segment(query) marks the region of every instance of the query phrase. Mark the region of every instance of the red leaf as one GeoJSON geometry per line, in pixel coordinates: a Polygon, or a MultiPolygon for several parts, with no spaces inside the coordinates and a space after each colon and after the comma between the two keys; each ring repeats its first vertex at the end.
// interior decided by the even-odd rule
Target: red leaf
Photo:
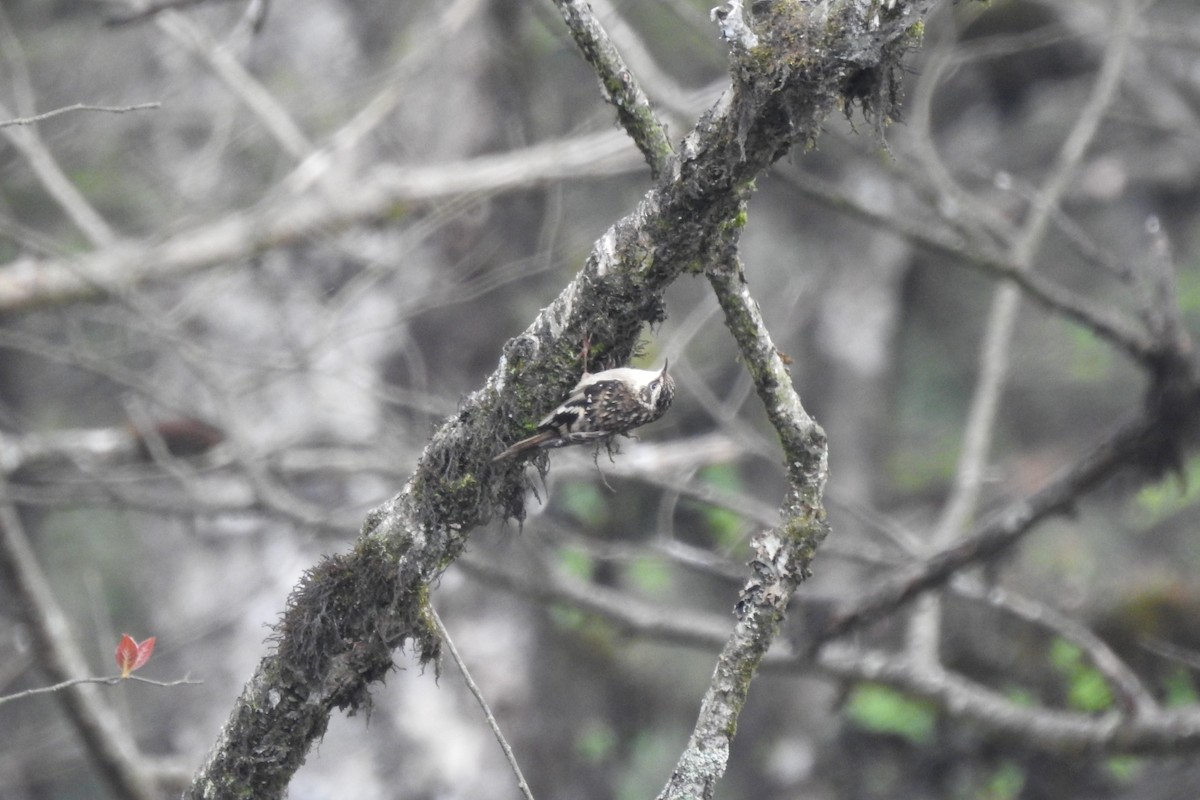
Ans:
{"type": "Polygon", "coordinates": [[[150,658],[155,645],[156,637],[150,637],[140,643],[136,642],[129,634],[123,634],[115,653],[115,660],[120,670],[122,678],[128,678],[131,673],[144,665],[150,658]]]}

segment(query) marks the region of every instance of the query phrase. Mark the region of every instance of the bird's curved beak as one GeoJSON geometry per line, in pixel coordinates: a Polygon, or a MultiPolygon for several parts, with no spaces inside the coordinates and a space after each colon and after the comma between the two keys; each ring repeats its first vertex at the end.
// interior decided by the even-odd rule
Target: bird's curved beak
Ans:
{"type": "Polygon", "coordinates": [[[660,374],[664,378],[666,377],[668,365],[669,365],[669,360],[665,359],[664,362],[664,366],[660,374]]]}

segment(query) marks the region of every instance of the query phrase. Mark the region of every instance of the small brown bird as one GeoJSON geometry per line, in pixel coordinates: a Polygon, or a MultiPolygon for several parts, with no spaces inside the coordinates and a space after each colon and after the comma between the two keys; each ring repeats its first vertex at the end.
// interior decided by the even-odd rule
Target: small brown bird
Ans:
{"type": "Polygon", "coordinates": [[[529,450],[555,448],[575,444],[601,441],[656,420],[666,412],[673,399],[674,384],[665,364],[661,371],[622,367],[584,375],[565,401],[540,421],[535,434],[514,444],[492,459],[498,461],[529,450]]]}

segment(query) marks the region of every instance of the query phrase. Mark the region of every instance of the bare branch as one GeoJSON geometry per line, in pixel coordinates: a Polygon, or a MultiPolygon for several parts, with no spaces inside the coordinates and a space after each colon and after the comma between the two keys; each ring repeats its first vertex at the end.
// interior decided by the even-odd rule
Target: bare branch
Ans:
{"type": "Polygon", "coordinates": [[[376,129],[403,100],[407,77],[418,69],[428,55],[444,50],[455,33],[477,13],[482,0],[456,0],[445,5],[434,24],[428,26],[430,31],[402,55],[400,59],[389,71],[387,85],[322,145],[307,155],[281,183],[289,192],[300,193],[332,173],[332,167],[339,157],[351,151],[376,129]]]}
{"type": "Polygon", "coordinates": [[[1148,651],[1193,670],[1200,670],[1200,652],[1179,646],[1167,641],[1155,638],[1146,638],[1141,645],[1148,651]]]}
{"type": "MultiPolygon", "coordinates": [[[[979,375],[970,406],[952,490],[933,533],[932,546],[941,549],[957,539],[975,515],[1003,387],[1007,376],[1020,299],[1019,289],[1010,282],[999,287],[994,295],[981,348],[979,375]]],[[[1034,203],[1022,227],[1009,246],[1011,259],[1022,272],[1030,272],[1049,226],[1052,209],[1056,208],[1097,130],[1102,116],[1112,103],[1132,37],[1133,19],[1137,3],[1133,0],[1124,1],[1114,35],[1089,98],[1059,150],[1053,169],[1034,197],[1034,203]]],[[[914,659],[936,661],[940,632],[940,610],[932,598],[925,602],[911,622],[910,638],[914,659]]]]}
{"type": "Polygon", "coordinates": [[[1153,696],[1139,677],[1111,647],[1084,624],[1047,605],[998,586],[984,586],[981,582],[959,575],[953,580],[952,587],[957,593],[989,603],[1027,621],[1049,629],[1083,649],[1096,667],[1112,685],[1124,711],[1144,716],[1158,711],[1158,705],[1153,696]]]}
{"type": "Polygon", "coordinates": [[[478,703],[492,732],[500,746],[517,780],[517,786],[526,800],[535,800],[515,756],[480,689],[471,676],[469,670],[457,650],[446,627],[435,609],[430,605],[429,610],[443,643],[463,676],[464,682],[478,703]]]}
{"type": "Polygon", "coordinates": [[[222,47],[201,27],[179,12],[167,9],[159,12],[155,18],[157,25],[193,54],[203,60],[241,102],[262,122],[265,129],[292,158],[299,161],[312,152],[313,145],[285,107],[255,78],[241,64],[226,47],[222,47]]]}
{"type": "Polygon", "coordinates": [[[107,106],[78,103],[31,116],[5,120],[0,120],[0,128],[33,125],[63,114],[78,111],[87,111],[120,114],[144,110],[157,109],[162,107],[162,103],[156,101],[124,106],[107,106]]]}
{"type": "Polygon", "coordinates": [[[1200,715],[1195,707],[1160,710],[1154,713],[1134,716],[1114,712],[1098,715],[1026,706],[1012,702],[1011,698],[954,673],[927,669],[894,652],[866,650],[842,645],[832,645],[819,655],[819,667],[839,677],[884,682],[902,691],[933,700],[942,708],[959,717],[976,721],[999,733],[1006,733],[1039,746],[1074,751],[1083,748],[1099,752],[1177,752],[1200,748],[1200,715]]]}
{"type": "Polygon", "coordinates": [[[635,142],[650,167],[651,175],[656,178],[663,174],[673,153],[663,127],[650,105],[649,101],[585,0],[554,0],[584,57],[597,73],[605,99],[617,109],[619,122],[635,142]]]}
{"type": "Polygon", "coordinates": [[[1113,345],[1141,364],[1147,363],[1155,353],[1155,342],[1115,311],[1090,301],[1038,272],[1024,269],[1007,254],[980,249],[953,232],[942,230],[925,220],[916,221],[856,202],[821,179],[784,168],[779,173],[802,192],[869,222],[882,225],[920,246],[948,256],[953,264],[975,269],[985,274],[1010,281],[1021,289],[1029,299],[1046,309],[1077,323],[1113,345]]]}
{"type": "MultiPolygon", "coordinates": [[[[4,130],[4,134],[15,148],[23,155],[46,190],[70,220],[96,248],[111,245],[117,238],[108,224],[66,175],[51,152],[47,149],[36,132],[36,127],[11,127],[4,130]]],[[[10,116],[10,111],[0,103],[0,115],[10,116]]]]}
{"type": "Polygon", "coordinates": [[[184,677],[173,681],[158,681],[134,675],[123,677],[119,675],[112,676],[77,678],[60,682],[51,686],[30,688],[10,695],[0,696],[0,704],[37,695],[55,693],[74,686],[87,683],[113,686],[118,685],[124,681],[134,681],[162,687],[171,687],[183,685],[200,685],[204,682],[184,677]]]}

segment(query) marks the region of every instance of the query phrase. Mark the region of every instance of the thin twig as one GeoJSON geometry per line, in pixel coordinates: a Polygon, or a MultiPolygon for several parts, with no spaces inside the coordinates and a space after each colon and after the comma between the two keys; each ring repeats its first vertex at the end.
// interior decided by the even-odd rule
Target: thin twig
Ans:
{"type": "Polygon", "coordinates": [[[622,13],[611,0],[590,0],[589,4],[599,19],[603,20],[610,35],[641,86],[657,105],[664,108],[680,122],[689,124],[728,84],[728,79],[722,79],[698,92],[693,91],[680,84],[661,64],[640,33],[628,23],[622,13]]]}
{"type": "Polygon", "coordinates": [[[292,115],[258,79],[254,77],[230,51],[215,40],[208,31],[179,12],[167,9],[161,12],[155,19],[158,26],[186,49],[206,63],[213,73],[248,110],[257,117],[271,137],[296,161],[300,161],[313,151],[313,145],[292,115]]]}
{"type": "Polygon", "coordinates": [[[103,106],[79,103],[31,116],[0,121],[0,128],[15,126],[23,126],[36,124],[60,115],[76,111],[89,111],[119,114],[162,107],[162,103],[156,101],[124,106],[103,106]]]}
{"type": "Polygon", "coordinates": [[[534,800],[533,796],[512,750],[493,715],[487,702],[478,686],[473,680],[467,667],[456,648],[445,625],[433,605],[429,604],[428,609],[441,637],[443,643],[458,667],[469,690],[481,707],[487,722],[498,742],[517,780],[517,785],[526,800],[534,800]]]}
{"type": "Polygon", "coordinates": [[[30,688],[13,694],[0,696],[0,705],[8,702],[33,696],[61,691],[69,687],[87,683],[114,686],[118,685],[124,681],[133,681],[161,687],[170,687],[182,685],[202,685],[204,681],[194,680],[187,677],[171,681],[160,681],[149,679],[134,675],[126,676],[115,675],[111,676],[76,678],[60,682],[50,686],[30,688]]]}
{"type": "MultiPolygon", "coordinates": [[[[66,174],[54,156],[41,140],[36,127],[11,127],[4,130],[4,135],[21,153],[47,192],[71,221],[85,236],[94,247],[111,246],[116,240],[116,235],[109,225],[66,174]]],[[[7,107],[0,103],[0,116],[11,116],[7,107]]]]}
{"type": "Polygon", "coordinates": [[[385,86],[343,125],[303,159],[280,184],[292,193],[302,192],[315,182],[330,175],[331,168],[340,158],[354,149],[384,122],[404,100],[406,91],[411,87],[410,77],[428,63],[429,55],[441,56],[468,20],[478,17],[481,0],[455,0],[443,5],[435,21],[425,26],[425,35],[411,45],[387,72],[385,86]]]}
{"type": "Polygon", "coordinates": [[[1192,670],[1200,671],[1200,653],[1195,650],[1181,647],[1171,642],[1162,639],[1151,637],[1146,637],[1141,641],[1141,646],[1148,651],[1168,660],[1182,665],[1192,670]]]}

